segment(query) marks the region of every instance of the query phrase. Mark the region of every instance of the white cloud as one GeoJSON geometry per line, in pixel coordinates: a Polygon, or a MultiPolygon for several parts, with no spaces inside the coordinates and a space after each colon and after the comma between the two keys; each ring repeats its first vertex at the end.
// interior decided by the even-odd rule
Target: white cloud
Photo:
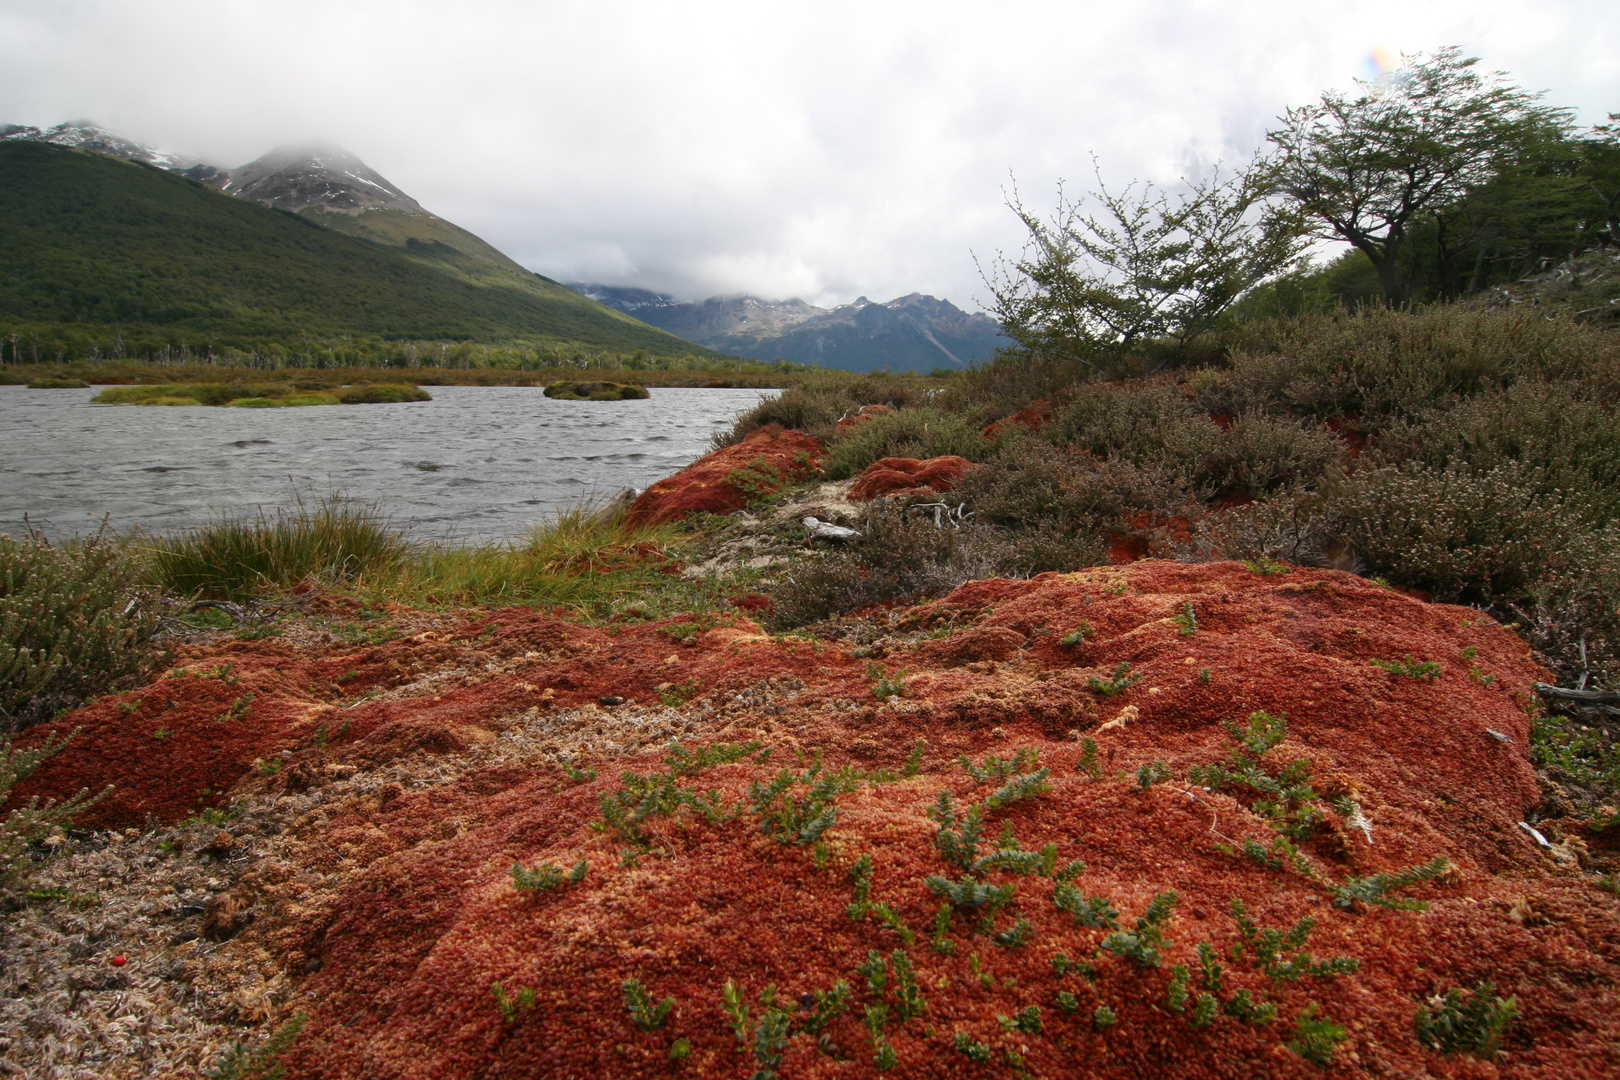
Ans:
{"type": "Polygon", "coordinates": [[[1364,74],[1366,56],[1459,44],[1592,122],[1620,106],[1620,15],[1610,2],[1409,2],[1090,3],[953,2],[868,4],[419,2],[177,0],[0,0],[0,121],[47,124],[88,116],[132,138],[235,166],[280,143],[326,140],[345,146],[426,205],[549,276],[641,284],[691,297],[741,291],[830,302],[923,290],[967,304],[984,293],[971,260],[1021,240],[1000,196],[1011,172],[1032,206],[1042,206],[1060,176],[1083,184],[1095,150],[1109,178],[1169,180],[1217,161],[1245,159],[1279,110],[1364,74]]]}

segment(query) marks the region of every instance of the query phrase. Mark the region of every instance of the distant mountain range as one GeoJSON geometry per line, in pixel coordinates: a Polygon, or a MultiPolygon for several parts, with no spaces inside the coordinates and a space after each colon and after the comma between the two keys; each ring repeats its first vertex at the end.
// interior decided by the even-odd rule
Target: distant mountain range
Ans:
{"type": "Polygon", "coordinates": [[[988,315],[965,313],[950,302],[915,293],[881,304],[863,298],[829,310],[799,300],[771,301],[751,296],[712,298],[696,303],[683,303],[668,295],[647,290],[574,282],[570,287],[599,302],[716,351],[768,361],[777,359],[857,371],[887,370],[926,372],[941,368],[954,370],[989,359],[996,349],[1011,344],[988,315]]]}
{"type": "Polygon", "coordinates": [[[703,351],[861,371],[959,369],[988,358],[1008,342],[992,319],[920,293],[877,304],[863,298],[834,309],[740,295],[687,304],[655,291],[591,284],[562,285],[524,268],[478,237],[435,215],[351,153],[329,146],[282,147],[234,170],[146,146],[81,120],[46,128],[0,124],[0,152],[19,144],[42,144],[135,162],[205,185],[242,202],[285,212],[364,244],[364,251],[300,241],[271,218],[224,214],[207,200],[121,174],[11,154],[0,199],[0,315],[47,321],[185,323],[219,332],[274,336],[303,331],[487,339],[535,337],[664,354],[703,351]],[[197,223],[206,218],[235,238],[235,250],[211,243],[197,223]],[[380,254],[431,273],[402,275],[397,262],[377,261],[380,254]],[[458,316],[452,292],[459,284],[467,311],[458,316]],[[308,258],[344,266],[339,278],[308,258]],[[134,251],[144,252],[144,267],[124,266],[134,251]],[[70,256],[56,260],[53,246],[72,248],[70,256]]]}
{"type": "Polygon", "coordinates": [[[675,355],[704,350],[521,267],[476,236],[433,214],[354,156],[330,147],[278,149],[238,169],[226,169],[141,145],[87,122],[46,128],[0,125],[5,182],[0,191],[0,314],[40,322],[179,324],[240,337],[280,336],[304,332],[477,340],[547,339],[609,349],[675,355]],[[74,150],[135,163],[168,173],[183,186],[158,182],[160,174],[121,171],[129,166],[93,167],[74,150]],[[320,241],[290,231],[286,215],[322,226],[320,241]],[[143,265],[127,265],[138,251],[143,265]]]}

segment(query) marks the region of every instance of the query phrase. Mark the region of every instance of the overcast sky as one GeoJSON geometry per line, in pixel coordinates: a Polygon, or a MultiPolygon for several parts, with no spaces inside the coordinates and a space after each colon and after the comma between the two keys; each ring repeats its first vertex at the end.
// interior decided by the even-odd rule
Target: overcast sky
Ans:
{"type": "Polygon", "coordinates": [[[480,235],[528,267],[556,278],[645,286],[690,299],[740,292],[826,304],[924,291],[971,308],[988,297],[973,262],[1021,245],[1020,227],[1002,202],[1011,175],[1031,207],[1051,206],[1057,181],[1089,182],[1093,151],[1111,182],[1140,177],[1164,182],[1249,156],[1281,109],[1373,75],[1400,54],[1456,44],[1593,123],[1620,106],[1620,4],[1612,0],[1440,0],[1121,2],[734,3],[348,0],[0,0],[0,121],[45,126],[85,117],[140,141],[231,168],[282,144],[325,140],[351,150],[431,210],[480,235]]]}

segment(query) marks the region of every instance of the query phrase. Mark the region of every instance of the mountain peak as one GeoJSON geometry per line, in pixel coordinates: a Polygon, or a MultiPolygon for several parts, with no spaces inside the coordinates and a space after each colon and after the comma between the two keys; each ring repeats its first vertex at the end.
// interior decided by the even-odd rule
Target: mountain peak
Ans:
{"type": "Polygon", "coordinates": [[[173,171],[185,172],[201,165],[197,160],[142,145],[101,127],[86,118],[42,129],[30,125],[0,125],[0,140],[34,141],[87,150],[127,160],[131,160],[173,171]]]}
{"type": "Polygon", "coordinates": [[[339,147],[319,144],[280,147],[233,171],[223,189],[235,195],[296,213],[313,209],[352,214],[374,209],[390,209],[416,215],[424,212],[420,204],[353,155],[339,147]]]}

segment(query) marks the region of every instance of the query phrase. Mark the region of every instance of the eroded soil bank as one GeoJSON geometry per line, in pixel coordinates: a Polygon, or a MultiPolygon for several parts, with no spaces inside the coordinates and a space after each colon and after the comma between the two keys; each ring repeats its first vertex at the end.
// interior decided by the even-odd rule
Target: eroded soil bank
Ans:
{"type": "Polygon", "coordinates": [[[741,613],[591,628],[523,608],[461,618],[398,612],[399,638],[367,647],[308,636],[193,646],[164,678],[26,734],[83,729],[74,744],[39,770],[21,797],[117,785],[83,822],[101,829],[39,875],[64,898],[17,914],[4,975],[4,1062],[33,1076],[186,1076],[302,1014],[306,1024],[284,1059],[289,1077],[747,1076],[764,1067],[786,1076],[872,1076],[887,1045],[891,1076],[1612,1076],[1620,1037],[1620,900],[1591,883],[1616,854],[1574,822],[1541,822],[1544,847],[1520,823],[1541,798],[1527,755],[1536,666],[1518,637],[1471,609],[1426,603],[1341,572],[1148,561],[1026,581],[974,581],[941,600],[846,624],[841,636],[770,637],[741,613]],[[1521,1010],[1494,1062],[1439,1052],[1416,1040],[1413,1014],[1436,994],[1488,980],[1521,1010]],[[1259,929],[1306,930],[1274,955],[1243,942],[1234,900],[1259,929]],[[629,979],[672,1006],[662,1020],[626,1008],[629,979]],[[554,888],[517,889],[513,866],[562,872],[554,888]],[[723,1005],[728,980],[750,1008],[741,1042],[723,1005]],[[1440,859],[1445,866],[1408,885],[1386,876],[1440,859]],[[1311,1015],[1339,1024],[1344,1039],[1308,1038],[1311,1015]]]}

